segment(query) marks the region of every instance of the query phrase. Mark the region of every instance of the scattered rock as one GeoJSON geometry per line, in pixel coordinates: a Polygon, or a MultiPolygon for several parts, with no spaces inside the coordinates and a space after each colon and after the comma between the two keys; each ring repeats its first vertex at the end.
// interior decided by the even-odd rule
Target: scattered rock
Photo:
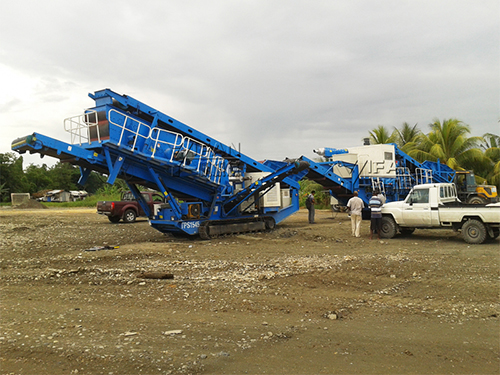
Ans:
{"type": "Polygon", "coordinates": [[[163,332],[163,335],[171,336],[181,334],[184,332],[181,330],[170,330],[168,331],[163,332]]]}
{"type": "Polygon", "coordinates": [[[123,333],[123,336],[127,337],[134,336],[138,335],[138,332],[130,331],[131,332],[127,332],[123,333]]]}
{"type": "Polygon", "coordinates": [[[152,279],[173,279],[174,277],[174,275],[170,273],[162,272],[155,272],[151,271],[153,272],[142,272],[136,276],[139,278],[152,279]]]}

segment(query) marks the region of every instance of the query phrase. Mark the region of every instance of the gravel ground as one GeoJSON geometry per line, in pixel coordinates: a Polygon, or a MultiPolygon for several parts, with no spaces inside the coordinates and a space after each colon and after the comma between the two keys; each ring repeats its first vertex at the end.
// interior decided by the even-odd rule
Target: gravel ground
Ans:
{"type": "Polygon", "coordinates": [[[326,373],[387,374],[414,373],[487,374],[500,373],[499,241],[473,246],[464,243],[457,232],[417,230],[411,237],[397,237],[391,240],[368,240],[368,222],[362,222],[362,238],[351,238],[349,219],[345,213],[317,212],[318,224],[308,226],[306,212],[302,211],[289,218],[272,232],[230,236],[208,241],[173,238],[151,229],[145,219],[132,224],[112,224],[92,209],[51,209],[42,210],[28,209],[0,209],[0,293],[1,298],[0,367],[2,374],[316,374],[326,373]],[[88,250],[97,246],[112,248],[88,250]],[[167,274],[174,278],[158,278],[167,274]]]}

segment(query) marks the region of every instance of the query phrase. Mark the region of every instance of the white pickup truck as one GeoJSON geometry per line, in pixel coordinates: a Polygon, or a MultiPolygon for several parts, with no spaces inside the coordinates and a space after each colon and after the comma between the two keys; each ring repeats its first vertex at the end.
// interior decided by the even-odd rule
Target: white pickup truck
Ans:
{"type": "Polygon", "coordinates": [[[486,205],[468,204],[463,203],[458,199],[455,185],[451,183],[434,183],[417,185],[412,189],[404,201],[386,203],[382,209],[382,223],[381,238],[392,238],[399,232],[403,235],[409,235],[417,228],[425,229],[436,228],[446,228],[461,232],[464,240],[471,244],[479,244],[491,239],[496,239],[500,233],[500,203],[486,205]]]}

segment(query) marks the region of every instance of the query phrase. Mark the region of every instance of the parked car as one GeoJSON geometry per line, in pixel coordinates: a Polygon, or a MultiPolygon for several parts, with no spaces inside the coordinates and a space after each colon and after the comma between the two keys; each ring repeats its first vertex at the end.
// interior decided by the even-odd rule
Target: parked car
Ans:
{"type": "MultiPolygon", "coordinates": [[[[148,215],[143,208],[135,198],[131,191],[129,191],[124,193],[120,201],[99,201],[97,204],[97,213],[108,217],[109,221],[113,223],[117,223],[121,220],[127,223],[135,222],[137,217],[147,217],[148,215]]],[[[164,198],[160,193],[154,192],[140,192],[149,211],[150,216],[154,211],[154,204],[160,204],[164,202],[164,198]]]]}

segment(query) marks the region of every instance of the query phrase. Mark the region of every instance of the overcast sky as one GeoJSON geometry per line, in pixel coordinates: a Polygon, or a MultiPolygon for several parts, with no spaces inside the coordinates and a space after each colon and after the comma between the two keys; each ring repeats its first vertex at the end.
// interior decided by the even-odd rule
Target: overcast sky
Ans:
{"type": "MultiPolygon", "coordinates": [[[[406,121],[426,132],[433,119],[457,118],[470,125],[473,136],[489,132],[499,134],[500,42],[499,0],[377,0],[306,0],[242,0],[84,1],[19,0],[3,1],[0,10],[0,152],[9,152],[13,139],[36,132],[69,142],[69,135],[63,131],[63,119],[76,115],[94,104],[87,94],[105,88],[129,95],[226,144],[241,145],[242,152],[257,160],[304,156],[313,157],[312,148],[360,146],[370,130],[382,124],[391,130],[406,121]]],[[[25,167],[30,163],[54,165],[57,159],[25,156],[25,167]]]]}

